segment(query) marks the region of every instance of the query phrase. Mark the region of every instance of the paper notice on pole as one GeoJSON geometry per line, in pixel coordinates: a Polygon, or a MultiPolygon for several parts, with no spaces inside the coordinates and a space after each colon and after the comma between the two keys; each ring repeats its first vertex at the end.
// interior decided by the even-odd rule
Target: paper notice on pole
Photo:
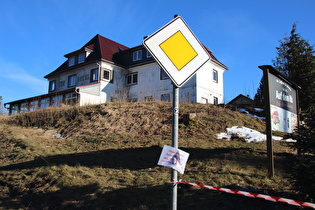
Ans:
{"type": "Polygon", "coordinates": [[[184,172],[187,160],[189,156],[189,153],[179,149],[165,145],[164,146],[162,152],[159,159],[158,164],[159,165],[171,168],[177,171],[182,174],[184,174],[184,172]]]}

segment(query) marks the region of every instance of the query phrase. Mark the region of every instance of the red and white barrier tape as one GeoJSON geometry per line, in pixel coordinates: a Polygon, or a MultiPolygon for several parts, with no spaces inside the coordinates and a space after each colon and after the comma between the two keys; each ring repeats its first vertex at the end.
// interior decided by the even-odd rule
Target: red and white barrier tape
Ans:
{"type": "Polygon", "coordinates": [[[183,184],[200,187],[208,189],[213,190],[219,191],[232,194],[242,195],[248,197],[259,198],[264,199],[269,201],[278,202],[283,202],[292,205],[307,207],[314,208],[315,210],[315,204],[313,203],[298,201],[290,199],[284,198],[280,198],[278,197],[261,194],[253,193],[242,191],[235,190],[224,188],[216,187],[205,185],[197,184],[193,183],[183,182],[180,180],[178,181],[172,180],[172,184],[183,184]]]}

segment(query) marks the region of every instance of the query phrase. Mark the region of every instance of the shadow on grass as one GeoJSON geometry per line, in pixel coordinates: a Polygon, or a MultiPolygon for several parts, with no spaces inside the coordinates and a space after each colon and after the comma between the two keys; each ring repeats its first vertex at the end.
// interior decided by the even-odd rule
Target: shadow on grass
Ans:
{"type": "Polygon", "coordinates": [[[97,166],[107,168],[118,168],[116,169],[124,168],[132,170],[136,170],[148,168],[156,166],[161,148],[157,146],[150,147],[139,148],[119,149],[113,149],[81,153],[66,154],[43,157],[39,157],[31,161],[0,167],[0,170],[28,169],[33,168],[45,166],[60,165],[65,164],[70,166],[74,166],[79,165],[89,167],[95,167],[97,166]]]}
{"type": "MultiPolygon", "coordinates": [[[[80,187],[67,187],[54,192],[41,192],[22,196],[14,199],[14,202],[7,200],[3,200],[1,206],[7,209],[23,208],[32,209],[169,209],[171,200],[170,185],[167,184],[159,186],[149,187],[133,187],[115,190],[111,190],[106,192],[102,191],[97,184],[92,184],[80,187]]],[[[237,195],[233,195],[204,189],[200,189],[179,185],[178,190],[178,209],[234,209],[253,209],[257,210],[264,209],[298,209],[297,207],[282,203],[276,203],[256,198],[249,198],[237,195]]]]}
{"type": "MultiPolygon", "coordinates": [[[[153,187],[149,186],[129,186],[123,189],[103,189],[97,183],[78,187],[65,187],[57,191],[51,192],[31,192],[13,197],[1,198],[1,207],[8,209],[22,208],[31,209],[169,209],[170,201],[170,185],[168,184],[153,187]]],[[[90,167],[100,166],[98,167],[137,170],[155,167],[162,150],[162,148],[157,146],[152,147],[106,150],[92,152],[58,155],[40,158],[31,161],[0,167],[0,170],[11,170],[28,169],[37,167],[66,164],[70,166],[74,166],[78,165],[90,167]]],[[[200,188],[195,188],[185,185],[179,185],[178,203],[179,209],[284,209],[298,209],[296,207],[281,203],[275,203],[268,201],[223,193],[200,188]]],[[[247,153],[253,153],[252,149],[244,147],[245,148],[222,148],[212,149],[190,148],[180,148],[190,153],[190,159],[195,160],[199,160],[227,158],[231,155],[235,156],[242,155],[236,160],[242,163],[248,163],[247,157],[247,153]]],[[[260,154],[258,157],[251,154],[251,158],[250,162],[256,162],[264,159],[264,154],[260,154]]],[[[236,159],[234,156],[230,159],[236,159]]]]}
{"type": "MultiPolygon", "coordinates": [[[[153,146],[151,147],[121,149],[113,149],[81,153],[66,154],[43,157],[39,157],[31,161],[24,162],[0,167],[0,170],[4,170],[27,169],[45,166],[62,165],[76,166],[77,165],[89,167],[97,167],[121,169],[121,168],[135,170],[151,168],[156,166],[162,150],[159,146],[153,146]]],[[[212,149],[190,148],[181,148],[190,154],[189,160],[219,159],[223,157],[228,158],[229,154],[236,152],[241,153],[248,150],[248,148],[222,148],[212,149]]],[[[239,157],[237,160],[241,162],[246,161],[250,163],[254,161],[249,161],[244,158],[239,157]]],[[[261,161],[262,157],[251,156],[256,162],[261,161]]]]}

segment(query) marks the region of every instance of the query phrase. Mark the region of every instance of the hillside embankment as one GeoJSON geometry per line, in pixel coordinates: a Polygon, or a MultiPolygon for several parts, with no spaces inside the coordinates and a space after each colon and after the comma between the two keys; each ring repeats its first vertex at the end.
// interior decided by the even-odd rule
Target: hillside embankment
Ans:
{"type": "MultiPolygon", "coordinates": [[[[0,162],[0,208],[9,209],[21,208],[28,209],[63,209],[67,208],[120,209],[168,209],[170,201],[170,169],[156,165],[163,145],[171,145],[172,121],[172,104],[164,102],[148,103],[108,103],[100,105],[81,107],[68,107],[52,108],[10,116],[2,116],[0,121],[0,147],[1,151],[0,162]]],[[[217,140],[215,134],[225,131],[225,127],[244,126],[263,132],[264,122],[235,111],[211,105],[180,103],[179,147],[190,154],[184,174],[178,177],[184,181],[234,189],[245,189],[261,193],[298,199],[298,192],[293,186],[290,174],[290,163],[296,154],[287,142],[275,142],[274,147],[276,168],[275,176],[272,180],[267,177],[267,160],[265,143],[246,143],[241,139],[227,140],[217,140]]],[[[284,204],[226,194],[183,185],[179,185],[179,193],[178,197],[180,209],[261,209],[290,209],[295,207],[284,204]]]]}

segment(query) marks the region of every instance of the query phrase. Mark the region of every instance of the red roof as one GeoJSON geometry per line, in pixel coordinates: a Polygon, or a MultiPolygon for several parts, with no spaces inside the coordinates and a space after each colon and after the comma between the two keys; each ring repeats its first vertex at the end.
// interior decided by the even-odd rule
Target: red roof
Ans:
{"type": "Polygon", "coordinates": [[[112,58],[113,58],[113,54],[119,52],[119,51],[129,49],[129,48],[123,45],[111,40],[104,37],[100,35],[97,35],[98,42],[99,42],[101,58],[109,61],[113,61],[112,58]]]}
{"type": "MultiPolygon", "coordinates": [[[[116,53],[127,50],[129,48],[123,45],[97,34],[95,37],[94,37],[80,49],[72,52],[65,55],[65,57],[70,58],[68,57],[74,56],[87,50],[88,50],[92,51],[90,55],[86,58],[86,62],[82,63],[82,65],[93,62],[101,60],[101,59],[113,62],[113,55],[116,53]]],[[[44,77],[46,78],[77,67],[77,65],[69,67],[68,68],[67,61],[66,61],[54,71],[44,77]]],[[[212,60],[213,61],[227,69],[227,67],[223,64],[213,55],[211,50],[204,46],[212,60]]]]}
{"type": "MultiPolygon", "coordinates": [[[[67,57],[72,56],[81,52],[83,52],[87,49],[91,50],[92,52],[87,58],[85,63],[94,62],[102,59],[113,62],[113,54],[130,48],[123,45],[97,34],[95,37],[94,37],[80,49],[67,54],[64,56],[67,57]]],[[[44,77],[47,78],[51,76],[68,70],[69,68],[67,64],[67,61],[66,61],[54,71],[44,77]]],[[[77,66],[72,66],[75,67],[77,66]]]]}
{"type": "Polygon", "coordinates": [[[204,47],[207,51],[211,59],[212,60],[213,60],[224,67],[224,68],[228,69],[225,65],[218,60],[213,54],[212,51],[205,46],[203,44],[204,47]]]}

